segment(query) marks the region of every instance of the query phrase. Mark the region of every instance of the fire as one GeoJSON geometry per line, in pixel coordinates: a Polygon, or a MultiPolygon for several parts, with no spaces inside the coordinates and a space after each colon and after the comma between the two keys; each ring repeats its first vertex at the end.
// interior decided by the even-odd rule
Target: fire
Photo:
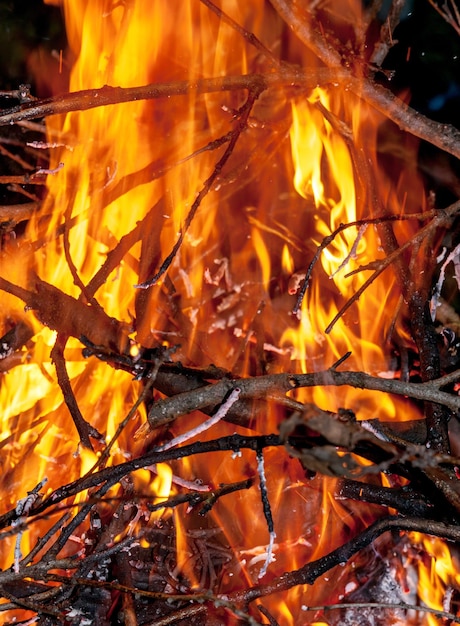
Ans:
{"type": "MultiPolygon", "coordinates": [[[[449,611],[451,597],[460,583],[460,577],[458,573],[458,566],[454,561],[447,544],[439,538],[425,537],[419,533],[413,533],[414,544],[419,545],[424,551],[420,557],[424,561],[420,568],[420,577],[418,591],[421,601],[431,609],[442,611],[449,611]]],[[[430,614],[427,618],[428,626],[435,626],[438,622],[435,616],[430,614]]]]}
{"type": "MultiPolygon", "coordinates": [[[[350,351],[351,360],[356,368],[376,372],[383,370],[386,356],[381,347],[381,340],[388,325],[388,302],[394,285],[391,277],[366,291],[366,306],[356,306],[354,312],[340,319],[328,335],[323,332],[338,313],[340,304],[350,299],[363,285],[367,277],[363,272],[347,277],[349,272],[379,256],[379,241],[371,228],[357,226],[337,233],[320,257],[324,275],[332,282],[330,287],[323,282],[316,281],[302,305],[299,328],[287,328],[281,340],[282,345],[292,345],[294,359],[301,362],[303,371],[313,371],[323,367],[324,359],[334,362],[350,351]],[[328,298],[324,294],[326,289],[329,293],[328,298]]],[[[315,244],[319,245],[322,239],[329,237],[344,223],[354,223],[363,218],[365,207],[359,205],[356,195],[351,153],[344,138],[331,125],[322,112],[331,110],[340,120],[346,119],[347,111],[345,102],[346,94],[334,93],[334,101],[340,104],[333,107],[327,92],[318,88],[308,99],[292,104],[291,150],[295,171],[293,182],[295,189],[306,200],[314,203],[313,215],[315,230],[315,244]]],[[[358,397],[355,391],[348,391],[345,396],[334,389],[338,406],[353,406],[353,396],[358,397]]],[[[364,409],[370,416],[375,414],[378,406],[381,415],[382,407],[369,393],[364,409]]],[[[388,400],[382,410],[387,420],[395,419],[396,411],[394,403],[388,400]]],[[[330,394],[322,398],[324,390],[318,389],[313,401],[330,408],[330,394]]],[[[356,133],[361,130],[363,120],[352,111],[348,115],[356,133]]],[[[360,394],[360,415],[364,417],[361,391],[360,394]]]]}
{"type": "MultiPolygon", "coordinates": [[[[364,295],[325,333],[332,320],[365,283],[366,272],[352,272],[381,257],[380,240],[374,228],[359,221],[369,216],[369,194],[354,172],[358,137],[373,144],[380,120],[342,88],[316,88],[307,95],[257,101],[249,117],[248,127],[224,168],[212,180],[188,228],[189,215],[227,147],[228,139],[217,142],[233,129],[245,100],[237,91],[198,94],[194,88],[181,97],[130,102],[48,118],[48,133],[60,136],[65,147],[52,151],[47,196],[41,211],[29,224],[24,244],[9,252],[1,271],[13,283],[27,287],[33,282],[32,272],[86,307],[99,310],[121,322],[110,336],[113,353],[129,353],[134,360],[144,349],[175,346],[174,360],[200,367],[214,364],[242,376],[268,371],[316,372],[330,366],[350,352],[347,368],[378,374],[385,372],[390,332],[398,298],[395,280],[390,272],[367,288],[364,295]],[[324,248],[298,315],[291,314],[305,265],[324,238],[331,242],[324,248]],[[183,240],[166,274],[147,289],[135,288],[150,280],[181,236],[183,240]],[[133,239],[112,267],[113,252],[129,233],[133,239]],[[341,231],[341,223],[357,223],[341,231]]],[[[265,449],[262,459],[249,449],[232,456],[225,451],[203,458],[165,463],[133,473],[134,489],[159,505],[182,489],[216,490],[220,485],[250,479],[254,487],[216,504],[200,528],[195,528],[182,507],[145,514],[153,525],[173,516],[177,539],[177,576],[189,590],[203,590],[207,575],[197,575],[190,547],[190,533],[214,525],[221,530],[218,546],[232,546],[236,563],[224,564],[218,590],[222,595],[297,568],[337,547],[338,538],[351,536],[374,514],[333,500],[333,480],[306,479],[303,468],[278,449],[265,449]],[[261,504],[261,490],[267,490],[275,532],[269,533],[261,504]]],[[[14,508],[19,497],[46,477],[48,494],[63,484],[90,473],[143,390],[143,383],[93,357],[84,360],[77,337],[59,337],[9,296],[1,310],[33,327],[33,344],[16,372],[3,377],[0,394],[5,472],[2,485],[4,509],[14,508]],[[91,423],[93,451],[83,447],[62,395],[51,352],[56,341],[62,341],[68,377],[81,413],[91,423]]],[[[249,74],[268,65],[259,51],[243,43],[241,34],[199,2],[162,0],[129,2],[63,0],[72,65],[70,92],[109,86],[134,87],[150,83],[249,74]]],[[[405,403],[359,390],[320,387],[295,393],[297,398],[333,412],[344,406],[356,411],[358,418],[403,419],[405,403]]],[[[297,588],[266,604],[282,624],[305,623],[301,605],[327,604],[340,597],[324,577],[309,588],[297,588]]],[[[237,23],[264,39],[268,48],[276,48],[277,30],[269,28],[273,17],[262,0],[247,3],[230,0],[221,6],[237,23]]],[[[148,412],[142,402],[125,425],[106,462],[110,466],[138,456],[148,444],[138,434],[148,412]]],[[[232,434],[238,428],[253,435],[277,430],[281,415],[270,404],[262,421],[244,429],[222,421],[193,439],[202,441],[232,434]]],[[[204,422],[198,411],[170,426],[171,438],[204,422]]],[[[1,568],[10,567],[17,557],[14,537],[2,555],[1,568]]],[[[33,545],[37,529],[25,534],[21,547],[23,554],[33,545]]],[[[404,209],[396,191],[388,204],[395,213],[404,209]]],[[[81,506],[89,497],[84,491],[71,504],[81,506]]]]}

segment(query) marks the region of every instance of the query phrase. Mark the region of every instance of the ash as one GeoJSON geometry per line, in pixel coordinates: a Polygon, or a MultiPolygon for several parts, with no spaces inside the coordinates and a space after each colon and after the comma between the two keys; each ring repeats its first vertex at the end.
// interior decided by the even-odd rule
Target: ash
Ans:
{"type": "Polygon", "coordinates": [[[355,572],[357,587],[346,596],[343,601],[353,606],[342,611],[339,619],[329,620],[330,626],[419,626],[425,623],[426,613],[395,608],[387,608],[389,604],[406,604],[417,605],[417,573],[406,553],[410,548],[405,537],[398,541],[396,551],[394,546],[387,546],[391,552],[385,553],[385,546],[380,546],[379,552],[375,547],[371,547],[364,551],[363,558],[355,572]],[[373,606],[362,606],[366,604],[373,604],[373,606]]]}

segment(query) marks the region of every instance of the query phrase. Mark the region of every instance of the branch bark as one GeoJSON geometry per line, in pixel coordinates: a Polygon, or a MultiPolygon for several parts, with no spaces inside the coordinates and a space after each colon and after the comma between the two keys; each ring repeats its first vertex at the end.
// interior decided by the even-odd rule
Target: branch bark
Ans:
{"type": "MultiPolygon", "coordinates": [[[[460,159],[460,131],[452,126],[436,122],[419,113],[407,105],[389,90],[377,84],[370,78],[357,77],[341,66],[338,57],[335,53],[323,52],[320,57],[330,68],[306,69],[285,65],[278,71],[265,74],[253,74],[236,76],[207,78],[195,81],[180,81],[153,84],[129,88],[105,86],[100,88],[66,94],[58,97],[35,101],[4,111],[0,116],[0,126],[31,120],[53,115],[146,99],[154,99],[187,95],[193,93],[199,94],[241,90],[265,90],[275,88],[310,90],[320,85],[339,84],[364,100],[384,116],[391,120],[400,128],[460,159]]],[[[305,44],[312,48],[312,39],[308,33],[308,27],[302,21],[294,10],[281,0],[273,0],[272,3],[286,20],[292,17],[294,31],[305,44]]]]}
{"type": "Polygon", "coordinates": [[[398,127],[456,157],[460,159],[460,131],[454,127],[431,120],[410,107],[388,89],[375,83],[371,77],[355,76],[352,71],[343,66],[340,54],[330,46],[322,35],[319,26],[310,12],[298,3],[285,0],[270,0],[271,4],[286,24],[306,47],[313,51],[328,68],[336,71],[336,81],[343,85],[378,111],[384,116],[394,122],[398,127]]]}

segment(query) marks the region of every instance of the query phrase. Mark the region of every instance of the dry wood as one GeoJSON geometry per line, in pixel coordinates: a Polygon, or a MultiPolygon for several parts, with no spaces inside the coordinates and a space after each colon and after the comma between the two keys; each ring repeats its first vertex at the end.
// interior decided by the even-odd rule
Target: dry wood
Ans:
{"type": "MultiPolygon", "coordinates": [[[[326,572],[349,559],[385,532],[418,531],[454,542],[460,542],[460,489],[457,484],[459,460],[449,453],[448,420],[459,417],[460,397],[448,389],[460,379],[460,369],[447,374],[442,370],[436,338],[427,310],[432,273],[417,278],[414,270],[417,254],[424,255],[436,234],[449,228],[460,211],[459,201],[445,209],[404,216],[423,224],[412,238],[400,246],[391,223],[403,217],[386,215],[375,205],[372,218],[342,225],[321,243],[307,271],[295,310],[299,308],[321,253],[344,229],[371,224],[378,227],[386,256],[355,271],[372,270],[372,275],[331,321],[326,332],[387,267],[395,271],[409,308],[413,334],[420,358],[421,383],[383,378],[363,372],[339,371],[345,357],[327,370],[306,374],[287,373],[240,378],[216,368],[193,369],[171,362],[172,350],[149,350],[133,359],[128,352],[130,327],[106,314],[94,296],[136,242],[143,241],[139,287],[149,288],[168,270],[205,195],[209,193],[246,129],[256,99],[264,92],[307,93],[316,86],[340,84],[404,130],[459,158],[460,131],[425,118],[373,80],[372,71],[353,58],[344,59],[320,30],[315,13],[295,2],[270,0],[277,13],[326,67],[313,70],[281,64],[267,47],[209,0],[200,1],[264,56],[272,69],[264,73],[147,85],[134,88],[105,87],[39,101],[33,99],[0,114],[0,125],[18,123],[51,115],[138,100],[238,90],[247,92],[246,102],[235,115],[232,131],[193,154],[226,146],[192,206],[174,247],[163,263],[145,235],[158,204],[108,254],[103,265],[86,286],[81,281],[70,257],[68,235],[74,223],[69,215],[55,236],[62,235],[67,262],[82,295],[76,299],[34,276],[22,287],[0,276],[0,289],[21,299],[40,321],[58,332],[52,355],[60,387],[84,447],[101,437],[81,413],[71,387],[63,352],[68,336],[81,339],[85,357],[96,357],[117,368],[122,368],[146,384],[143,391],[92,469],[84,476],[43,496],[41,483],[35,490],[26,514],[19,505],[0,516],[0,539],[19,534],[43,516],[62,515],[50,530],[26,556],[15,560],[15,570],[0,572],[0,592],[10,607],[21,607],[55,620],[64,620],[72,593],[78,597],[72,607],[97,607],[97,618],[102,625],[110,608],[110,593],[122,593],[125,622],[136,624],[137,596],[176,605],[172,612],[154,622],[160,625],[202,614],[216,604],[250,622],[247,606],[256,600],[300,585],[311,584],[326,572]],[[336,496],[390,507],[398,513],[380,518],[336,550],[264,584],[257,584],[224,596],[201,592],[185,593],[178,583],[177,594],[146,591],[136,586],[132,556],[141,539],[148,537],[148,524],[133,525],[160,508],[175,508],[185,504],[203,516],[230,493],[254,488],[254,478],[202,491],[182,492],[164,502],[151,503],[134,491],[130,476],[137,470],[188,457],[224,452],[237,454],[244,449],[253,451],[258,461],[262,506],[270,533],[275,532],[263,470],[263,451],[270,447],[284,448],[300,462],[308,475],[315,472],[339,478],[336,496]],[[140,434],[148,437],[195,410],[246,427],[272,402],[284,417],[279,433],[245,436],[241,434],[182,445],[183,439],[146,445],[146,450],[136,458],[111,466],[111,453],[116,439],[142,402],[149,402],[148,425],[140,434]],[[311,404],[296,402],[287,394],[302,387],[343,385],[406,397],[425,403],[423,424],[409,433],[372,420],[359,425],[350,412],[328,413],[311,404]],[[90,535],[82,558],[61,558],[59,554],[87,521],[90,535]],[[385,488],[366,479],[385,471],[411,482],[407,487],[385,488]],[[75,496],[88,490],[87,496],[73,516],[65,510],[75,496]],[[115,511],[103,528],[100,515],[107,503],[115,511]],[[412,256],[408,271],[401,258],[410,251],[412,256]],[[169,397],[152,402],[153,390],[169,397]],[[118,484],[117,504],[109,491],[118,484]],[[59,570],[69,572],[67,577],[55,573],[59,570]]],[[[372,176],[354,150],[352,132],[324,109],[323,114],[349,145],[357,175],[371,198],[372,176]]],[[[32,330],[22,322],[2,337],[0,357],[6,362],[30,340],[32,330]]],[[[37,202],[14,207],[0,207],[0,221],[7,231],[39,209],[37,202]]],[[[372,61],[379,64],[388,49],[402,4],[395,0],[372,61]]],[[[112,189],[112,199],[125,188],[163,175],[167,169],[153,163],[112,189]]],[[[453,621],[459,621],[447,611],[443,615],[453,621]]],[[[26,176],[12,182],[26,183],[26,176]]],[[[136,314],[143,310],[138,301],[136,314]]]]}

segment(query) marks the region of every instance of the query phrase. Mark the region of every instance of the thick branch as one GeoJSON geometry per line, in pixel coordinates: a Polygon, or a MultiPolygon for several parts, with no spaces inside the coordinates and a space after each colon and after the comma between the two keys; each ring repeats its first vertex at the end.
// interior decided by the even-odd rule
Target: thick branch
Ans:
{"type": "Polygon", "coordinates": [[[281,87],[285,86],[311,89],[322,83],[332,82],[337,79],[336,73],[326,69],[320,71],[316,70],[304,71],[299,68],[291,67],[285,67],[282,71],[265,74],[254,74],[235,76],[228,76],[209,78],[192,81],[187,80],[152,84],[129,88],[105,86],[98,89],[90,89],[36,101],[6,110],[0,116],[0,126],[12,124],[25,120],[37,119],[47,116],[90,109],[120,103],[187,95],[242,90],[265,90],[272,87],[281,87]]]}
{"type": "MultiPolygon", "coordinates": [[[[408,106],[387,89],[374,83],[369,79],[357,78],[337,63],[338,55],[334,54],[323,54],[322,59],[331,67],[312,70],[289,66],[285,66],[279,71],[270,73],[208,78],[195,81],[178,81],[126,88],[105,86],[99,89],[85,90],[27,104],[7,110],[0,117],[0,126],[57,114],[146,99],[155,99],[176,96],[240,90],[258,90],[262,91],[272,88],[285,88],[312,89],[319,85],[339,84],[357,95],[404,130],[432,144],[460,159],[460,131],[451,126],[433,121],[408,106]]],[[[285,11],[288,19],[292,16],[294,30],[301,40],[311,48],[313,40],[306,34],[310,27],[302,22],[292,7],[285,7],[283,0],[272,0],[272,3],[283,16],[285,11]]]]}
{"type": "Polygon", "coordinates": [[[101,308],[85,304],[64,293],[55,287],[35,277],[34,282],[34,291],[23,288],[15,285],[0,276],[0,289],[9,293],[24,301],[27,306],[34,310],[42,323],[64,334],[78,338],[84,336],[96,343],[101,342],[107,346],[111,346],[114,350],[122,352],[126,347],[128,340],[128,330],[123,323],[109,316],[101,308]]]}
{"type": "MultiPolygon", "coordinates": [[[[240,411],[243,399],[256,397],[279,399],[280,395],[296,388],[319,386],[347,386],[384,392],[442,404],[454,411],[460,411],[460,397],[439,390],[444,384],[442,378],[424,383],[410,383],[399,380],[381,378],[361,372],[341,372],[331,369],[326,371],[307,374],[290,374],[286,373],[243,379],[225,379],[214,384],[199,387],[195,389],[159,401],[152,406],[148,418],[152,427],[156,428],[194,410],[198,410],[218,404],[232,388],[237,387],[241,389],[240,401],[235,404],[231,413],[240,411]]],[[[161,371],[155,383],[161,391],[161,371]]]]}
{"type": "Polygon", "coordinates": [[[10,230],[16,226],[20,222],[30,219],[34,213],[38,210],[39,206],[38,201],[14,205],[0,205],[0,230],[10,230]]]}

